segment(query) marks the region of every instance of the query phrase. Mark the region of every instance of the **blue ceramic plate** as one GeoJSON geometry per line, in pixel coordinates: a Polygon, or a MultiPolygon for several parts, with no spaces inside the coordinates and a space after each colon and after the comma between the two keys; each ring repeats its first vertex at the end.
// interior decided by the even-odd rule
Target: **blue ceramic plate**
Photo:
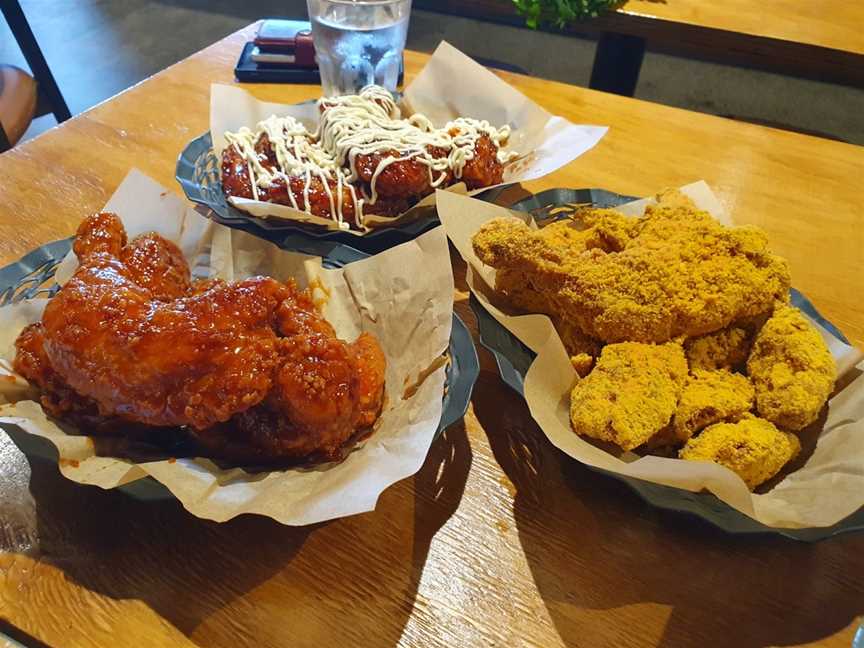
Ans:
{"type": "MultiPolygon", "coordinates": [[[[728,506],[711,493],[704,492],[696,493],[623,476],[598,469],[593,469],[626,483],[647,502],[658,508],[696,516],[727,532],[734,534],[777,534],[801,541],[812,542],[844,533],[864,529],[864,508],[832,526],[806,529],[779,529],[766,526],[728,506]]],[[[524,397],[524,378],[536,355],[496,321],[472,295],[470,304],[477,318],[480,341],[494,356],[503,381],[524,397]]],[[[536,195],[512,205],[511,209],[531,213],[540,221],[555,217],[548,213],[560,205],[590,203],[603,207],[613,207],[635,199],[596,189],[576,190],[552,189],[536,195]]],[[[791,302],[818,322],[839,339],[848,343],[840,331],[818,313],[810,301],[795,289],[791,291],[791,302]]]]}
{"type": "MultiPolygon", "coordinates": [[[[44,245],[0,270],[0,306],[36,297],[50,297],[59,288],[53,279],[56,268],[71,248],[72,237],[44,245]]],[[[451,361],[446,368],[446,385],[441,418],[435,439],[448,427],[463,418],[469,404],[474,384],[479,374],[479,362],[470,332],[460,318],[454,314],[449,349],[451,361]]],[[[324,266],[330,268],[341,267],[351,262],[367,258],[368,254],[346,246],[326,241],[307,241],[301,252],[322,256],[324,266]]],[[[24,455],[57,462],[58,456],[56,448],[46,439],[28,434],[13,425],[3,427],[24,455]]],[[[149,477],[118,488],[134,498],[145,500],[156,500],[174,497],[162,484],[149,477]]]]}

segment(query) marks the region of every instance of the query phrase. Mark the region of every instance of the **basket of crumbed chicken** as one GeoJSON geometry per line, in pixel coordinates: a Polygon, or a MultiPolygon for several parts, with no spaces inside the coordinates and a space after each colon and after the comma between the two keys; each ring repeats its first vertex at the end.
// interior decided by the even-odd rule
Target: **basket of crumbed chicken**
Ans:
{"type": "Polygon", "coordinates": [[[610,209],[579,209],[569,218],[535,231],[518,219],[494,220],[483,226],[472,239],[476,255],[498,271],[495,288],[516,308],[550,315],[580,378],[570,394],[570,423],[577,434],[608,442],[625,450],[644,449],[665,454],[674,449],[681,459],[715,461],[735,471],[751,489],[771,478],[801,450],[796,433],[815,421],[833,389],[836,373],[835,361],[818,331],[788,301],[790,277],[786,262],[768,249],[766,233],[752,227],[727,228],[680,194],[669,194],[637,220],[610,209]]]}
{"type": "MultiPolygon", "coordinates": [[[[533,415],[552,442],[572,456],[610,472],[695,491],[707,488],[735,507],[772,526],[815,526],[836,522],[823,506],[824,519],[813,522],[817,490],[825,488],[825,474],[837,467],[833,446],[855,434],[826,407],[838,376],[838,357],[844,369],[854,365],[861,354],[836,338],[790,302],[790,273],[786,261],[769,249],[767,233],[754,226],[727,226],[678,190],[662,193],[640,216],[588,206],[573,206],[545,224],[461,197],[439,197],[439,213],[453,241],[470,265],[469,287],[492,316],[537,355],[525,376],[524,391],[533,415]],[[760,501],[746,493],[757,489],[772,496],[760,501]],[[803,487],[816,489],[797,502],[803,487]]],[[[847,515],[859,507],[850,502],[847,515]]]]}

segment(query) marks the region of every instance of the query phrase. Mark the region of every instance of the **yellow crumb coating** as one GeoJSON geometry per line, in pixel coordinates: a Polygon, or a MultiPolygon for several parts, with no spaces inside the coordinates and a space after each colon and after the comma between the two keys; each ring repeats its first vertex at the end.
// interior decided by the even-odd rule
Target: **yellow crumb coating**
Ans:
{"type": "Polygon", "coordinates": [[[801,447],[799,439],[794,434],[780,430],[769,421],[751,416],[734,423],[721,423],[710,426],[698,436],[690,439],[678,454],[681,459],[695,461],[710,461],[725,466],[740,476],[751,491],[777,474],[783,466],[796,457],[801,447]]]}
{"type": "Polygon", "coordinates": [[[587,356],[591,358],[588,364],[589,370],[594,358],[600,355],[602,344],[598,341],[584,334],[575,322],[559,317],[552,315],[551,319],[568,353],[572,357],[578,357],[583,358],[587,356]]]}
{"type": "Polygon", "coordinates": [[[575,213],[572,221],[555,223],[537,231],[516,218],[494,219],[484,224],[472,238],[473,249],[481,261],[499,271],[514,270],[508,281],[496,280],[496,289],[536,304],[539,299],[546,311],[576,323],[587,336],[609,343],[632,341],[663,343],[680,336],[692,337],[718,330],[740,320],[769,313],[775,302],[788,295],[789,275],[786,263],[768,250],[766,233],[754,227],[725,227],[706,212],[695,209],[691,203],[675,193],[664,195],[660,205],[649,206],[641,218],[631,218],[610,210],[585,210],[575,213]]]}
{"type": "Polygon", "coordinates": [[[616,444],[623,449],[630,450],[644,444],[669,423],[675,411],[682,388],[687,376],[687,366],[682,347],[674,342],[661,345],[628,342],[605,346],[591,373],[579,380],[572,391],[570,411],[572,427],[576,433],[616,444]]]}
{"type": "Polygon", "coordinates": [[[731,326],[721,330],[697,337],[688,339],[685,343],[685,350],[691,371],[702,369],[706,370],[723,369],[731,370],[739,367],[743,367],[749,354],[751,341],[749,333],[743,328],[736,326],[731,326]]]}
{"type": "Polygon", "coordinates": [[[799,310],[791,306],[779,305],[756,336],[751,354],[747,363],[747,371],[756,389],[756,407],[759,415],[786,429],[799,430],[815,421],[833,389],[836,376],[836,364],[821,335],[799,310]]]}
{"type": "Polygon", "coordinates": [[[505,297],[506,302],[513,307],[531,313],[551,314],[555,312],[554,297],[555,293],[550,286],[548,290],[542,290],[535,284],[536,278],[527,273],[522,268],[507,268],[496,271],[495,287],[496,291],[505,297]]]}
{"type": "Polygon", "coordinates": [[[697,432],[710,425],[723,421],[736,421],[752,409],[754,401],[754,388],[746,376],[723,370],[712,371],[696,370],[688,379],[682,392],[675,415],[673,426],[676,440],[680,443],[685,442],[697,432]]]}

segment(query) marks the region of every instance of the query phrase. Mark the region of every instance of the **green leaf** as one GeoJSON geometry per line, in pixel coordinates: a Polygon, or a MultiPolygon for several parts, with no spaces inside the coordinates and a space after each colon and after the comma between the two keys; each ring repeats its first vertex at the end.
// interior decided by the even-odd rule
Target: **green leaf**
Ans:
{"type": "Polygon", "coordinates": [[[606,11],[610,10],[621,4],[622,0],[513,0],[519,14],[525,17],[527,26],[534,29],[542,25],[553,25],[559,28],[563,28],[574,22],[595,17],[606,11]]]}

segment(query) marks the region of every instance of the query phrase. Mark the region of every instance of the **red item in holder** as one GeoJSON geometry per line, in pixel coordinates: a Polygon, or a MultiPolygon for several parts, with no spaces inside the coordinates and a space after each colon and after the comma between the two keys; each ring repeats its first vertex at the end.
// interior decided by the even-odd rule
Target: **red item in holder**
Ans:
{"type": "Polygon", "coordinates": [[[303,67],[312,68],[316,67],[314,46],[312,36],[310,23],[303,21],[296,21],[273,19],[267,19],[262,24],[254,41],[262,53],[269,53],[290,54],[296,58],[291,67],[303,67]]]}

